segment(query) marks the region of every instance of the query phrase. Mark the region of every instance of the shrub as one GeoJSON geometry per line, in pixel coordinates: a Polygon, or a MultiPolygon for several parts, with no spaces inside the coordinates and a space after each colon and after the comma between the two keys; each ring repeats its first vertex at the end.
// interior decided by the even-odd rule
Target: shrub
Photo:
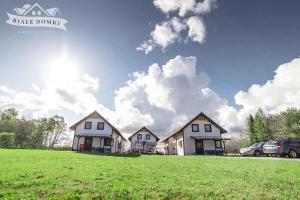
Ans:
{"type": "Polygon", "coordinates": [[[15,134],[13,133],[3,132],[1,133],[0,134],[0,147],[8,148],[13,147],[14,147],[15,138],[15,134]]]}

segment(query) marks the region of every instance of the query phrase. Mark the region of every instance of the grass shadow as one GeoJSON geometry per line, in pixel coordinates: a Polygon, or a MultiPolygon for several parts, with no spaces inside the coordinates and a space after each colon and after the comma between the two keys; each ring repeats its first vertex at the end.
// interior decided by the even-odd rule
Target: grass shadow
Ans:
{"type": "Polygon", "coordinates": [[[83,154],[92,155],[101,156],[105,156],[120,157],[125,157],[136,158],[142,156],[139,154],[117,154],[101,153],[97,152],[81,151],[75,151],[76,153],[83,154]]]}

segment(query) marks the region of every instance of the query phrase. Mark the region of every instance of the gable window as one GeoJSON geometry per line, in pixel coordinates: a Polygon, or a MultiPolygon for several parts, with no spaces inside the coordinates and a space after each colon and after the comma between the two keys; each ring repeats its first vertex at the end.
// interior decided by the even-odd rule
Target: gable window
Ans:
{"type": "Polygon", "coordinates": [[[91,129],[92,125],[92,122],[85,122],[85,124],[84,128],[87,129],[91,129]]]}
{"type": "Polygon", "coordinates": [[[104,146],[111,146],[112,143],[111,138],[104,138],[104,146]]]}
{"type": "Polygon", "coordinates": [[[142,134],[137,134],[137,139],[142,139],[142,134]]]}
{"type": "Polygon", "coordinates": [[[199,125],[197,124],[192,124],[192,132],[199,132],[199,125]]]}
{"type": "Polygon", "coordinates": [[[97,125],[97,130],[104,130],[104,122],[98,122],[97,125]]]}
{"type": "Polygon", "coordinates": [[[207,124],[203,125],[205,126],[205,132],[212,132],[211,125],[212,124],[207,124]]]}
{"type": "Polygon", "coordinates": [[[151,139],[151,135],[150,134],[146,134],[146,140],[150,140],[151,139]]]}

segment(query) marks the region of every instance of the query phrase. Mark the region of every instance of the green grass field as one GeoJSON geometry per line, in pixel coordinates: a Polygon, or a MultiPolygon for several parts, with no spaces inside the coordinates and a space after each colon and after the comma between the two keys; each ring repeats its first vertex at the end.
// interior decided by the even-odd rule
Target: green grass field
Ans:
{"type": "Polygon", "coordinates": [[[219,157],[215,156],[188,156],[184,157],[174,156],[155,156],[123,157],[87,154],[65,151],[27,150],[0,150],[0,199],[300,199],[300,162],[291,160],[278,160],[247,158],[219,157]]]}

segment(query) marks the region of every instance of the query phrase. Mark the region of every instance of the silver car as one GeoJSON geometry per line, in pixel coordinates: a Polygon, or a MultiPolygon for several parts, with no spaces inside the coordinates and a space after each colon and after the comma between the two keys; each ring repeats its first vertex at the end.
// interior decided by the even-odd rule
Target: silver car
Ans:
{"type": "Polygon", "coordinates": [[[259,156],[263,154],[263,147],[265,143],[266,142],[259,142],[254,144],[249,147],[240,149],[240,154],[244,156],[259,156]]]}

